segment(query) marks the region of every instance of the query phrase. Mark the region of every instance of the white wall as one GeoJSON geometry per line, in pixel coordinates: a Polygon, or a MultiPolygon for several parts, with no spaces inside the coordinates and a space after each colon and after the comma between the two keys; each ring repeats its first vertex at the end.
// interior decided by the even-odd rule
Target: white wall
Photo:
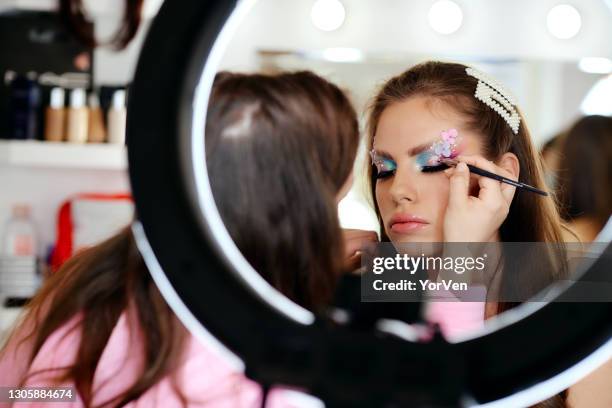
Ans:
{"type": "MultiPolygon", "coordinates": [[[[589,88],[601,76],[583,73],[571,68],[581,57],[590,56],[612,57],[612,12],[601,0],[584,0],[573,3],[582,15],[582,29],[575,38],[568,40],[555,39],[546,29],[546,13],[559,1],[551,0],[532,1],[528,0],[456,0],[464,12],[463,26],[455,33],[445,36],[430,29],[427,17],[434,0],[343,0],[347,15],[344,25],[335,32],[321,32],[311,23],[310,12],[313,0],[257,0],[228,46],[221,64],[221,69],[244,71],[259,70],[261,61],[256,52],[263,50],[310,51],[336,47],[358,48],[370,56],[381,56],[392,61],[386,64],[374,63],[348,65],[318,64],[302,61],[303,66],[314,70],[347,87],[354,96],[361,112],[373,89],[386,77],[417,61],[432,58],[456,59],[472,63],[490,61],[489,66],[517,95],[538,144],[549,138],[578,115],[578,107],[589,88]],[[512,72],[512,65],[519,67],[512,72]]],[[[287,66],[299,68],[300,61],[291,61],[287,66]]]]}
{"type": "Polygon", "coordinates": [[[313,0],[257,0],[248,17],[240,27],[229,48],[222,66],[232,69],[252,68],[254,50],[263,48],[292,50],[319,49],[326,47],[354,47],[373,52],[387,51],[435,55],[435,54],[527,59],[575,59],[585,56],[612,56],[612,37],[611,12],[601,0],[584,0],[572,2],[582,15],[582,30],[575,38],[568,40],[558,40],[548,33],[546,26],[546,15],[549,9],[560,2],[553,0],[470,0],[455,0],[464,10],[464,25],[455,33],[447,36],[436,33],[428,25],[427,14],[434,0],[343,0],[347,14],[344,25],[335,32],[323,32],[315,28],[310,22],[310,10],[313,0]]]}

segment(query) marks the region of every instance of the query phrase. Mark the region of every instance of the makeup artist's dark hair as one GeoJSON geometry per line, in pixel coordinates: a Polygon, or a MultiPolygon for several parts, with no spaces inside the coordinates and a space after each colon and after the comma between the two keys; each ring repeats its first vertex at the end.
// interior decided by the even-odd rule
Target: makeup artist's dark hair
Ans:
{"type": "Polygon", "coordinates": [[[559,170],[558,181],[558,191],[563,217],[568,220],[583,217],[591,219],[601,230],[612,213],[612,117],[595,115],[581,118],[570,129],[561,147],[561,160],[563,164],[559,170]]]}
{"type": "MultiPolygon", "coordinates": [[[[474,97],[478,80],[466,73],[467,66],[455,63],[429,61],[415,66],[386,82],[373,99],[369,111],[367,137],[367,151],[371,150],[380,118],[387,107],[414,97],[427,97],[445,102],[464,117],[466,127],[478,133],[483,139],[481,145],[486,158],[493,161],[508,152],[514,153],[518,159],[520,167],[519,181],[523,182],[542,190],[548,191],[545,184],[539,156],[533,145],[523,115],[519,113],[521,120],[518,134],[514,134],[506,121],[492,109],[474,97]]],[[[536,194],[525,194],[517,190],[507,217],[499,229],[500,239],[505,242],[563,242],[562,225],[554,199],[542,197],[536,194]]],[[[521,293],[533,293],[536,288],[544,288],[555,279],[563,276],[565,270],[551,254],[550,258],[542,255],[537,257],[540,271],[551,271],[552,276],[545,276],[540,272],[530,274],[513,270],[522,263],[516,260],[504,266],[502,277],[502,286],[517,296],[521,293]]],[[[367,169],[370,198],[378,217],[382,241],[389,241],[376,200],[376,179],[375,168],[369,162],[367,169]]],[[[499,301],[497,313],[510,309],[519,303],[499,301]]],[[[522,253],[528,259],[535,254],[522,253]]],[[[531,265],[528,261],[523,265],[531,265]]]]}
{"type": "MultiPolygon", "coordinates": [[[[212,91],[206,131],[207,152],[215,198],[229,230],[248,260],[281,292],[305,306],[314,308],[330,300],[343,251],[334,198],[351,172],[358,141],[358,130],[355,112],[344,94],[335,86],[310,72],[274,76],[226,74],[218,76],[212,91]]],[[[187,331],[166,303],[153,281],[139,253],[130,230],[126,229],[117,235],[76,255],[50,277],[27,307],[23,323],[16,329],[0,354],[0,358],[14,358],[31,363],[52,334],[75,319],[74,329],[81,335],[74,365],[67,367],[51,367],[59,382],[73,381],[85,406],[91,406],[95,370],[120,316],[126,311],[137,327],[129,328],[142,333],[144,365],[136,382],[103,406],[119,407],[137,399],[162,379],[169,375],[178,397],[187,403],[174,376],[187,338],[187,331]],[[16,352],[18,356],[6,356],[6,352],[16,352]]],[[[14,374],[22,378],[27,372],[14,374]]]]}
{"type": "MultiPolygon", "coordinates": [[[[85,45],[91,48],[94,48],[100,45],[95,36],[93,22],[89,20],[84,9],[83,0],[59,0],[59,13],[64,23],[74,35],[78,39],[85,45]]],[[[124,5],[124,11],[121,23],[119,27],[111,39],[106,45],[110,45],[117,49],[124,49],[135,36],[142,21],[142,11],[144,0],[125,0],[124,5]]]]}
{"type": "Polygon", "coordinates": [[[336,197],[351,173],[359,140],[358,124],[355,112],[348,99],[339,88],[310,72],[297,72],[274,76],[221,73],[217,77],[209,108],[206,130],[206,153],[213,194],[223,220],[238,247],[254,268],[270,283],[297,303],[309,308],[316,308],[330,302],[341,267],[342,241],[337,212],[336,197]]]}

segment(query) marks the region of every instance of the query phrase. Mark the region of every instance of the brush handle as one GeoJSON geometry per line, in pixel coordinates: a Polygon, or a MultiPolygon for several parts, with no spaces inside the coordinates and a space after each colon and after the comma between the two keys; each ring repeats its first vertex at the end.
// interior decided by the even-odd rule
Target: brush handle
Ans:
{"type": "Polygon", "coordinates": [[[496,180],[525,190],[545,196],[548,196],[548,193],[543,191],[524,183],[515,181],[505,177],[496,174],[482,169],[473,165],[467,164],[467,166],[472,173],[476,174],[496,180]]]}

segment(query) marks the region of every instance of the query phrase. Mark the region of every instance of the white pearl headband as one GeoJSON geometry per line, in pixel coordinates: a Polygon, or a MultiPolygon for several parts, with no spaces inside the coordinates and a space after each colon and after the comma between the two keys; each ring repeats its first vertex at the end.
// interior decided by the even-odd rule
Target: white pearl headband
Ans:
{"type": "Polygon", "coordinates": [[[467,67],[466,72],[468,75],[478,79],[478,82],[474,96],[496,112],[508,123],[514,134],[518,134],[520,123],[520,117],[515,107],[516,101],[509,91],[503,85],[493,78],[484,73],[473,68],[467,67]]]}

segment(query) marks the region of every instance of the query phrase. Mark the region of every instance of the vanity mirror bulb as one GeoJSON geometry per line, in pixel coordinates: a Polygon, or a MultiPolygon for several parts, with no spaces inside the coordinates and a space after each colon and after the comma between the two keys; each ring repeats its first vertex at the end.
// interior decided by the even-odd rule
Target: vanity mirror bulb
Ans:
{"type": "Polygon", "coordinates": [[[315,27],[323,31],[334,31],[340,28],[344,23],[346,15],[346,11],[344,5],[338,0],[316,0],[311,11],[311,20],[315,27]]]}
{"type": "Polygon", "coordinates": [[[565,4],[561,4],[554,7],[548,12],[547,19],[547,26],[550,33],[556,38],[564,40],[573,38],[579,33],[582,23],[581,15],[573,6],[565,4]]]}
{"type": "Polygon", "coordinates": [[[448,0],[441,0],[434,3],[431,7],[428,16],[429,23],[432,29],[438,33],[446,35],[454,33],[462,26],[463,18],[463,13],[461,7],[455,2],[448,0]]]}

